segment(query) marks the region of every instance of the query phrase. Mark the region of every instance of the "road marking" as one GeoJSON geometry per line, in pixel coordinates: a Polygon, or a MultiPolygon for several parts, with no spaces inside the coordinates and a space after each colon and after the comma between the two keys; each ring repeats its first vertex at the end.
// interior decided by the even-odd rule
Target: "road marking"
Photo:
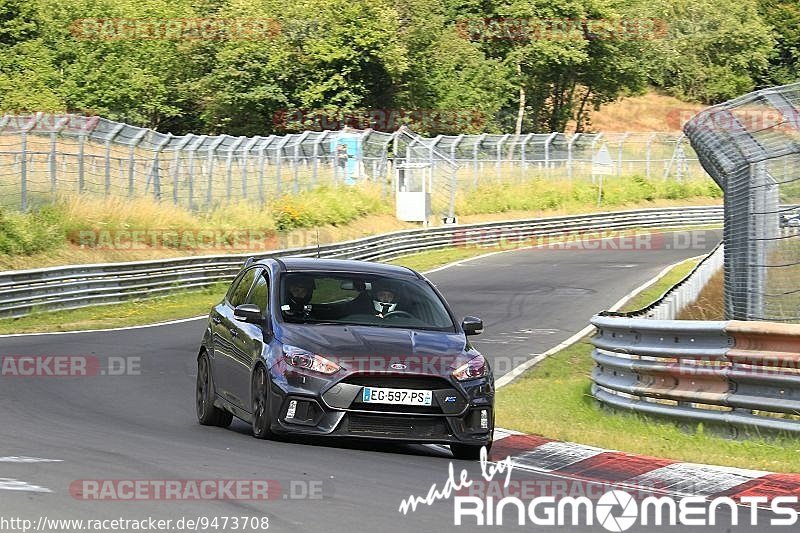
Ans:
{"type": "Polygon", "coordinates": [[[33,492],[52,493],[50,489],[36,485],[29,484],[25,482],[10,478],[0,478],[0,490],[33,492]]]}
{"type": "Polygon", "coordinates": [[[706,496],[724,492],[754,479],[760,478],[769,474],[769,472],[689,463],[675,463],[632,478],[626,481],[635,485],[650,486],[655,486],[673,493],[706,496]]]}
{"type": "Polygon", "coordinates": [[[21,456],[8,456],[4,457],[0,457],[0,463],[38,463],[59,462],[63,462],[63,460],[51,459],[40,458],[21,456]]]}

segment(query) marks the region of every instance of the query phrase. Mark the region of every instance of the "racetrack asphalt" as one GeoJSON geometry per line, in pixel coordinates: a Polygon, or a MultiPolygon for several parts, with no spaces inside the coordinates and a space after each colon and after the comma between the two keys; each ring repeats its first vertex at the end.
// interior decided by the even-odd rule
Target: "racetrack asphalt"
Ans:
{"type": "MultiPolygon", "coordinates": [[[[297,439],[270,442],[253,439],[247,425],[236,420],[229,430],[198,426],[194,411],[195,359],[205,322],[198,320],[175,324],[116,331],[0,338],[0,356],[76,356],[97,360],[100,369],[117,369],[122,363],[138,365],[124,375],[106,371],[83,377],[0,377],[0,518],[55,519],[178,519],[203,517],[268,516],[270,531],[471,531],[485,528],[453,525],[452,497],[404,515],[398,512],[401,501],[411,495],[425,496],[434,482],[441,488],[448,476],[449,452],[431,446],[297,439]],[[221,480],[275,479],[283,489],[273,501],[173,501],[156,498],[133,501],[84,500],[72,490],[86,480],[221,480]],[[306,490],[321,491],[321,498],[302,498],[306,490]],[[59,462],[36,462],[15,457],[50,459],[59,462]]],[[[494,254],[429,274],[459,315],[475,314],[485,320],[485,333],[474,344],[493,361],[500,375],[513,363],[547,350],[586,326],[588,319],[661,271],[667,265],[710,250],[720,238],[720,232],[695,232],[695,246],[676,245],[688,240],[673,234],[652,249],[533,249],[494,254]]],[[[513,480],[546,483],[559,480],[555,475],[514,470],[513,480]]],[[[478,463],[454,461],[456,475],[463,469],[476,481],[482,476],[478,463]]],[[[701,531],[729,531],[725,517],[720,524],[701,531]]],[[[596,527],[559,527],[568,531],[598,531],[596,527]]],[[[503,525],[499,530],[533,530],[530,524],[524,527],[503,525]]],[[[693,528],[651,528],[647,530],[689,531],[693,528]]]]}

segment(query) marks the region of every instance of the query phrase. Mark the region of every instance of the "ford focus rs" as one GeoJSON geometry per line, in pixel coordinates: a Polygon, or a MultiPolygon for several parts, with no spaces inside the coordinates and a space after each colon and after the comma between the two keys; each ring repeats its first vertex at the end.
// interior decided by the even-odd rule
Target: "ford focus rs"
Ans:
{"type": "Polygon", "coordinates": [[[227,427],[234,416],[251,424],[254,436],[265,439],[284,434],[380,439],[449,445],[455,458],[478,459],[482,447],[491,448],[494,423],[494,381],[488,361],[470,343],[468,337],[483,332],[481,319],[466,316],[460,324],[438,290],[425,278],[411,269],[368,262],[298,258],[272,259],[248,261],[232,283],[223,300],[211,310],[197,361],[196,410],[200,424],[227,427]]]}

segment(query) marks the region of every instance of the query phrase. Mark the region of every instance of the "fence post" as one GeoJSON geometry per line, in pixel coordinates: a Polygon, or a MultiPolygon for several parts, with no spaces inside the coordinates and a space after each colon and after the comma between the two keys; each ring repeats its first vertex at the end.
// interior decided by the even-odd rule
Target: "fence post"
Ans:
{"type": "Polygon", "coordinates": [[[215,151],[224,141],[228,137],[225,135],[221,135],[209,146],[207,154],[208,171],[207,194],[206,202],[208,207],[212,206],[213,196],[213,169],[216,156],[215,151]]]}
{"type": "Polygon", "coordinates": [[[243,155],[241,159],[242,163],[241,169],[242,187],[242,197],[247,200],[248,192],[248,186],[247,182],[248,178],[248,168],[247,168],[250,157],[250,153],[254,146],[264,139],[260,136],[256,136],[251,139],[245,147],[243,155]]]}
{"type": "Polygon", "coordinates": [[[651,152],[652,144],[658,134],[652,133],[648,138],[646,145],[646,177],[649,179],[651,176],[651,152]]]}
{"type": "Polygon", "coordinates": [[[317,185],[318,179],[318,169],[319,163],[318,159],[320,155],[319,149],[327,136],[330,132],[326,130],[321,133],[319,138],[315,140],[313,145],[312,168],[312,186],[314,189],[317,185]]]}
{"type": "Polygon", "coordinates": [[[179,197],[178,193],[179,189],[179,178],[181,166],[181,152],[194,138],[194,134],[188,134],[174,147],[175,155],[173,161],[174,164],[172,172],[173,174],[172,178],[173,184],[173,204],[178,205],[179,201],[179,197]]]}
{"type": "Polygon", "coordinates": [[[277,147],[276,158],[276,197],[281,197],[282,193],[282,178],[281,174],[282,156],[283,150],[286,145],[289,141],[292,135],[287,135],[282,137],[277,147]]]}
{"type": "Polygon", "coordinates": [[[125,124],[118,124],[109,135],[105,142],[105,157],[104,180],[104,194],[107,198],[110,194],[111,184],[111,144],[113,140],[125,126],[125,124]]]}
{"type": "Polygon", "coordinates": [[[622,135],[622,137],[619,142],[618,151],[618,166],[617,175],[622,177],[623,167],[623,149],[625,140],[631,135],[627,132],[622,135]]]}
{"type": "Polygon", "coordinates": [[[498,141],[496,149],[496,179],[499,181],[501,177],[501,171],[502,147],[503,143],[510,137],[510,134],[506,134],[498,141]]]}
{"type": "Polygon", "coordinates": [[[553,132],[548,135],[545,141],[544,147],[545,169],[548,170],[550,169],[550,146],[551,142],[557,134],[553,132]]]}
{"type": "Polygon", "coordinates": [[[20,200],[20,207],[23,212],[27,210],[27,128],[21,132],[21,156],[22,156],[20,165],[20,189],[21,193],[20,200]]]}
{"type": "Polygon", "coordinates": [[[199,148],[205,141],[209,137],[206,135],[202,135],[196,138],[198,139],[191,146],[187,147],[189,153],[188,172],[188,206],[190,211],[194,211],[194,177],[195,159],[196,153],[199,148]]]}
{"type": "Polygon", "coordinates": [[[65,125],[66,125],[70,117],[63,117],[54,124],[53,130],[50,134],[50,150],[48,168],[50,179],[50,185],[51,197],[54,198],[57,191],[57,151],[58,135],[65,125]]]}
{"type": "Polygon", "coordinates": [[[480,148],[481,144],[485,138],[487,134],[484,133],[479,135],[476,141],[473,151],[473,185],[477,186],[478,182],[478,152],[480,148]]]}
{"type": "Polygon", "coordinates": [[[160,163],[160,159],[161,153],[166,146],[172,139],[172,135],[168,133],[162,142],[156,147],[156,151],[151,172],[153,178],[154,196],[159,202],[161,199],[160,163]]]}
{"type": "Polygon", "coordinates": [[[568,179],[573,179],[574,154],[573,150],[574,144],[580,137],[583,133],[575,133],[569,140],[567,146],[567,169],[568,179]]]}
{"type": "Polygon", "coordinates": [[[141,131],[133,138],[129,149],[128,192],[129,197],[134,197],[135,193],[135,168],[136,166],[135,151],[138,145],[148,132],[146,129],[141,129],[141,131]]]}
{"type": "Polygon", "coordinates": [[[227,152],[226,167],[226,200],[230,203],[232,196],[232,175],[233,153],[244,141],[247,137],[239,137],[229,148],[227,152]]]}
{"type": "Polygon", "coordinates": [[[312,131],[308,130],[300,135],[296,140],[294,145],[293,156],[293,191],[296,195],[299,191],[299,177],[298,162],[299,158],[300,148],[302,144],[312,131]]]}
{"type": "Polygon", "coordinates": [[[263,144],[259,147],[259,157],[258,161],[259,169],[258,175],[259,179],[258,186],[260,203],[265,204],[264,182],[265,160],[266,151],[269,145],[273,142],[276,137],[275,135],[270,135],[263,144]]]}
{"type": "Polygon", "coordinates": [[[78,185],[79,193],[82,193],[84,191],[85,179],[85,167],[84,163],[85,141],[86,136],[84,131],[81,131],[78,135],[78,185]]]}

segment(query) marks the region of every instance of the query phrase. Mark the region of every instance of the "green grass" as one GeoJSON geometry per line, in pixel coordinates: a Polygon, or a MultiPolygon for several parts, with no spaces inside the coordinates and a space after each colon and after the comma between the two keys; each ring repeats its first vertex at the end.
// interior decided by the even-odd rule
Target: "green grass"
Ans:
{"type": "Polygon", "coordinates": [[[219,283],[200,290],[178,292],[168,296],[144,300],[137,300],[124,303],[36,314],[16,319],[0,319],[0,334],[69,331],[93,329],[105,329],[148,324],[202,315],[208,313],[212,306],[220,301],[228,288],[228,283],[219,283]]]}
{"type": "MultiPolygon", "coordinates": [[[[497,213],[516,210],[565,210],[569,212],[598,206],[599,185],[586,180],[577,180],[533,178],[520,183],[489,183],[460,192],[457,198],[456,212],[461,215],[484,213],[497,213]]],[[[600,207],[611,207],[640,204],[662,199],[675,200],[704,197],[717,199],[722,197],[722,190],[709,178],[688,178],[682,181],[646,178],[642,176],[634,175],[604,179],[600,207]]]]}
{"type": "Polygon", "coordinates": [[[635,414],[611,412],[603,408],[590,395],[590,377],[593,366],[591,355],[592,347],[587,338],[553,355],[509,385],[499,390],[496,397],[497,421],[498,426],[545,437],[627,452],[677,460],[781,472],[800,472],[800,439],[786,437],[764,438],[742,441],[729,440],[704,431],[701,424],[688,431],[677,424],[635,414]]]}
{"type": "MultiPolygon", "coordinates": [[[[40,205],[32,212],[20,214],[0,209],[0,259],[64,249],[71,245],[87,251],[112,252],[130,243],[130,232],[154,236],[158,242],[151,248],[155,253],[162,249],[194,251],[191,241],[167,238],[167,234],[193,235],[200,230],[258,232],[278,243],[277,235],[295,230],[346,225],[372,216],[384,216],[392,213],[393,200],[384,197],[383,186],[375,183],[362,183],[357,186],[321,187],[294,195],[290,194],[274,199],[266,205],[243,202],[216,205],[202,212],[192,212],[166,201],[159,202],[149,198],[132,199],[113,197],[107,198],[87,195],[65,197],[53,203],[40,205]],[[126,240],[121,246],[115,238],[126,240]]],[[[553,213],[562,214],[631,207],[647,207],[660,200],[680,201],[717,200],[722,194],[710,179],[686,179],[681,182],[637,176],[623,176],[607,179],[604,184],[601,206],[597,206],[598,188],[589,181],[534,177],[517,182],[490,182],[476,187],[464,186],[457,196],[456,214],[466,216],[518,212],[553,213]]]]}
{"type": "Polygon", "coordinates": [[[702,258],[692,258],[675,265],[662,277],[652,285],[637,294],[619,310],[624,312],[642,309],[659,298],[674,285],[685,277],[699,262],[702,258]]]}

